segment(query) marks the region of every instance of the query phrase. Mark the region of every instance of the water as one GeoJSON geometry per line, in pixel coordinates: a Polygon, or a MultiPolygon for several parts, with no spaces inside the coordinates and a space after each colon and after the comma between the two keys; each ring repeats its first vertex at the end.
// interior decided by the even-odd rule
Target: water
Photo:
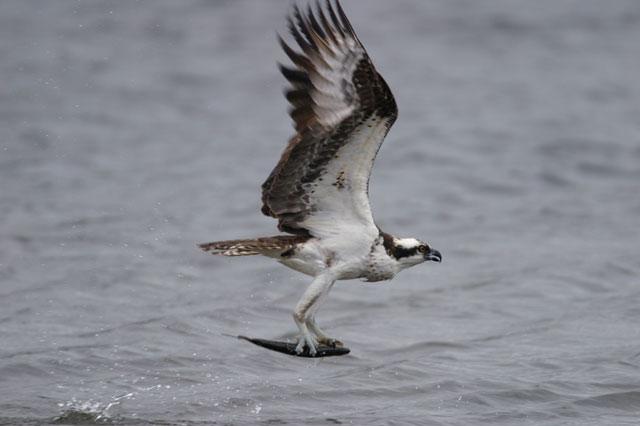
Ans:
{"type": "Polygon", "coordinates": [[[290,313],[309,279],[263,258],[217,259],[196,250],[196,242],[274,234],[274,221],[259,214],[259,185],[275,164],[291,130],[275,60],[282,60],[273,32],[283,30],[287,1],[239,1],[43,2],[16,0],[0,2],[0,424],[225,424],[636,425],[640,414],[640,65],[640,3],[559,0],[345,1],[345,7],[377,66],[394,91],[401,113],[376,163],[370,194],[379,225],[389,233],[424,238],[443,253],[444,263],[418,266],[381,285],[340,282],[319,314],[319,323],[353,350],[350,356],[317,360],[291,358],[227,337],[223,333],[285,339],[296,332],[290,313]]]}

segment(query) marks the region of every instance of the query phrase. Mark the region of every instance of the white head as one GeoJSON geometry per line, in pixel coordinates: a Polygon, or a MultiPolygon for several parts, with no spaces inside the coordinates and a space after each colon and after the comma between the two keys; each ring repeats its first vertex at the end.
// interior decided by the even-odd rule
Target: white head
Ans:
{"type": "Polygon", "coordinates": [[[399,263],[401,268],[403,269],[428,261],[441,262],[442,258],[441,254],[437,250],[433,249],[426,243],[414,238],[398,238],[392,237],[391,242],[385,237],[385,247],[390,256],[396,259],[399,263]]]}

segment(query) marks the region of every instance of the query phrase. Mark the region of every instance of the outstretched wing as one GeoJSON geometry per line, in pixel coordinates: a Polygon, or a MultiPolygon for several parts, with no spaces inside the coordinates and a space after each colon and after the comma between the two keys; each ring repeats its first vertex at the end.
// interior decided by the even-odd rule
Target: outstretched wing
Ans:
{"type": "Polygon", "coordinates": [[[289,30],[303,52],[297,52],[280,39],[282,47],[295,66],[291,67],[279,66],[291,85],[285,93],[291,106],[289,110],[297,132],[284,151],[279,162],[262,186],[263,213],[279,219],[279,229],[286,232],[324,237],[343,233],[345,229],[377,235],[378,231],[373,220],[368,197],[368,185],[371,169],[380,145],[397,116],[397,108],[393,95],[384,80],[377,72],[337,0],[334,5],[328,0],[324,9],[318,2],[315,15],[311,7],[303,14],[296,5],[288,20],[289,30]]]}

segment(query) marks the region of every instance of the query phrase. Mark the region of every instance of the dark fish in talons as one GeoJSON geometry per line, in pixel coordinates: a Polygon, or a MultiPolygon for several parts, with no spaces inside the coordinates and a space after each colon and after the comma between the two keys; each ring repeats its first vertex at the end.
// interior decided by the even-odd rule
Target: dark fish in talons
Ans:
{"type": "Polygon", "coordinates": [[[323,345],[319,345],[315,355],[312,355],[306,346],[302,353],[298,354],[295,349],[296,349],[297,343],[268,340],[269,339],[252,338],[240,335],[237,339],[245,340],[259,346],[278,352],[294,356],[305,357],[309,358],[335,356],[345,355],[351,352],[347,347],[334,346],[334,347],[323,345]]]}

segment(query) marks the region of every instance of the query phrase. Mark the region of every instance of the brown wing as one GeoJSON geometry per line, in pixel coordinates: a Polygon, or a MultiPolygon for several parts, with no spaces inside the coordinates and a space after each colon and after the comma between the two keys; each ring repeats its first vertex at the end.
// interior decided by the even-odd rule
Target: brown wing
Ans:
{"type": "Polygon", "coordinates": [[[397,107],[390,89],[374,67],[337,0],[334,5],[328,0],[324,9],[317,3],[317,15],[309,8],[305,15],[295,6],[288,20],[289,30],[303,52],[296,52],[280,39],[283,48],[295,67],[279,66],[290,84],[285,94],[291,106],[289,110],[297,133],[289,142],[279,162],[262,186],[263,213],[279,219],[279,230],[298,234],[328,235],[339,221],[375,228],[368,201],[368,183],[372,165],[381,143],[397,116],[397,107]]]}

